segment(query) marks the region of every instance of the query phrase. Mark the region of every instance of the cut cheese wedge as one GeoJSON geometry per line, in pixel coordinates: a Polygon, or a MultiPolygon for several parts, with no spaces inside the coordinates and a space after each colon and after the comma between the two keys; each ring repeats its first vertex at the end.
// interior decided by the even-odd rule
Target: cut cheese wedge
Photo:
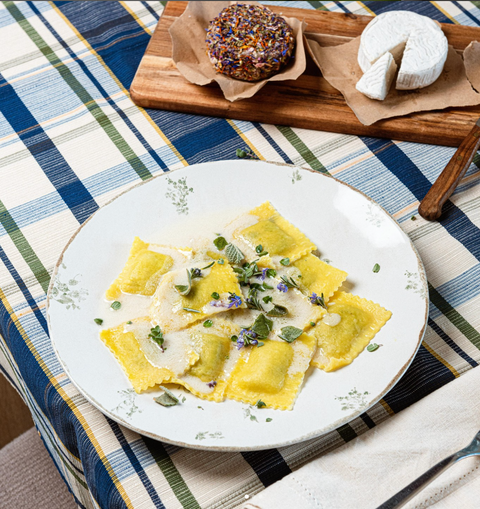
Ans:
{"type": "Polygon", "coordinates": [[[356,84],[356,89],[371,99],[379,100],[383,101],[388,93],[396,72],[397,66],[391,52],[386,52],[383,56],[378,59],[362,77],[356,84]]]}
{"type": "Polygon", "coordinates": [[[390,52],[397,63],[401,62],[396,87],[398,89],[406,90],[422,88],[430,85],[440,76],[448,54],[448,42],[439,25],[430,18],[406,11],[391,11],[378,16],[369,23],[362,33],[358,55],[358,62],[363,72],[367,72],[386,52],[390,52]]]}

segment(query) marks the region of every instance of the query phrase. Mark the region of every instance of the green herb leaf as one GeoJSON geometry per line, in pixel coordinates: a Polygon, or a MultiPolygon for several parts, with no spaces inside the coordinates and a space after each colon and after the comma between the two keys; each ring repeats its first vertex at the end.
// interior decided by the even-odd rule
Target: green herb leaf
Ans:
{"type": "Polygon", "coordinates": [[[299,288],[297,284],[293,279],[293,278],[287,276],[283,276],[279,279],[288,287],[286,288],[299,288]]]}
{"type": "Polygon", "coordinates": [[[312,299],[313,295],[317,295],[316,294],[312,294],[312,296],[310,299],[312,303],[318,305],[322,307],[326,310],[328,311],[327,306],[324,299],[324,295],[322,292],[321,296],[316,296],[316,298],[314,299],[312,299]]]}
{"type": "Polygon", "coordinates": [[[264,346],[264,342],[260,341],[257,342],[257,347],[259,347],[264,346]]]}
{"type": "Polygon", "coordinates": [[[213,242],[216,248],[220,251],[221,251],[229,244],[223,236],[220,236],[215,239],[214,240],[213,242]]]}
{"type": "Polygon", "coordinates": [[[310,322],[310,324],[312,327],[316,326],[316,323],[314,322],[310,322]]]}
{"type": "Polygon", "coordinates": [[[205,270],[211,267],[215,264],[215,261],[212,262],[208,265],[202,268],[201,270],[205,270]]]}
{"type": "Polygon", "coordinates": [[[257,245],[255,249],[256,253],[259,253],[263,251],[263,246],[261,245],[257,245]]]}
{"type": "Polygon", "coordinates": [[[284,258],[280,260],[280,264],[284,266],[288,266],[290,263],[290,259],[287,257],[288,258],[284,258]]]}
{"type": "Polygon", "coordinates": [[[280,305],[274,304],[274,307],[267,312],[267,316],[276,317],[284,316],[288,313],[288,309],[285,307],[280,305]]]}
{"type": "Polygon", "coordinates": [[[171,391],[162,386],[159,387],[164,390],[164,394],[158,397],[154,398],[155,402],[161,405],[166,407],[173,406],[177,405],[180,401],[171,391]]]}
{"type": "Polygon", "coordinates": [[[372,352],[378,349],[379,347],[379,345],[375,343],[374,343],[367,345],[367,351],[372,352]]]}
{"type": "Polygon", "coordinates": [[[255,406],[260,409],[261,408],[266,407],[266,405],[263,401],[259,399],[256,403],[255,406]]]}
{"type": "Polygon", "coordinates": [[[134,323],[130,320],[125,323],[130,324],[134,323]]]}
{"type": "Polygon", "coordinates": [[[225,249],[225,253],[227,258],[229,262],[234,264],[238,264],[244,259],[244,255],[238,247],[231,243],[227,244],[227,245],[225,249]]]}
{"type": "Polygon", "coordinates": [[[186,268],[187,276],[187,285],[175,285],[175,288],[180,295],[185,296],[189,294],[191,290],[192,286],[192,272],[187,269],[186,268]]]}
{"type": "Polygon", "coordinates": [[[201,311],[195,309],[184,307],[183,310],[190,312],[197,313],[201,313],[201,311]]]}
{"type": "Polygon", "coordinates": [[[103,319],[97,318],[95,318],[94,321],[97,325],[102,325],[103,321],[103,319]]]}
{"type": "Polygon", "coordinates": [[[266,272],[266,276],[270,278],[272,278],[276,276],[276,274],[277,274],[275,269],[268,268],[266,272]]]}
{"type": "Polygon", "coordinates": [[[378,273],[380,270],[380,265],[377,263],[376,263],[373,268],[374,269],[372,269],[374,273],[378,273]]]}
{"type": "Polygon", "coordinates": [[[273,298],[272,296],[264,296],[266,297],[262,297],[264,298],[262,299],[264,303],[267,303],[272,302],[273,298]]]}
{"type": "Polygon", "coordinates": [[[155,327],[150,329],[150,334],[147,336],[149,337],[158,344],[162,347],[164,340],[163,334],[159,326],[158,325],[155,327]]]}
{"type": "Polygon", "coordinates": [[[212,327],[213,323],[213,321],[211,320],[206,320],[203,324],[204,327],[208,328],[212,327]]]}
{"type": "Polygon", "coordinates": [[[236,335],[232,335],[230,339],[231,339],[232,342],[236,342],[238,340],[238,336],[236,335]]]}
{"type": "Polygon", "coordinates": [[[303,330],[292,326],[286,326],[281,329],[282,334],[279,337],[289,343],[291,343],[300,336],[303,332],[303,330]]]}
{"type": "Polygon", "coordinates": [[[224,260],[225,259],[221,258],[217,261],[218,264],[222,265],[224,264],[224,260]]]}
{"type": "Polygon", "coordinates": [[[121,308],[121,303],[118,301],[114,301],[111,305],[111,307],[112,309],[117,310],[121,308]]]}
{"type": "Polygon", "coordinates": [[[272,420],[272,418],[266,418],[266,422],[271,422],[272,420]]]}
{"type": "Polygon", "coordinates": [[[211,297],[215,300],[219,300],[220,297],[218,293],[217,292],[213,292],[211,295],[211,297]]]}
{"type": "Polygon", "coordinates": [[[240,149],[236,149],[236,156],[239,158],[245,158],[247,154],[246,153],[244,150],[240,149]]]}
{"type": "Polygon", "coordinates": [[[417,220],[416,216],[412,215],[411,218],[412,222],[413,221],[417,220]]]}
{"type": "Polygon", "coordinates": [[[273,325],[273,321],[268,319],[265,315],[259,314],[250,328],[253,332],[257,333],[258,339],[266,339],[272,329],[273,325]]]}

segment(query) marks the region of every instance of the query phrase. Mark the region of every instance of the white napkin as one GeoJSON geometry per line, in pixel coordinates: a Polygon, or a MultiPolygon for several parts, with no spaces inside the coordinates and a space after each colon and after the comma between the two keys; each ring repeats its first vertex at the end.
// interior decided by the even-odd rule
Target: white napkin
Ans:
{"type": "MultiPolygon", "coordinates": [[[[480,428],[480,399],[476,391],[480,384],[480,369],[473,369],[396,415],[341,447],[309,463],[263,491],[242,505],[242,509],[374,509],[439,461],[469,444],[480,428]]],[[[442,474],[404,507],[414,509],[433,506],[437,509],[451,509],[480,507],[480,457],[472,457],[460,461],[442,474]]]]}

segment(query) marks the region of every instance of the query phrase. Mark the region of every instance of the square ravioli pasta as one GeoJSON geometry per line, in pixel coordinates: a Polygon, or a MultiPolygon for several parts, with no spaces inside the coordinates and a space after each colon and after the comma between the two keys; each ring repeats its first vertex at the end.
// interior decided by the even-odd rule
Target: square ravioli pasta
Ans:
{"type": "Polygon", "coordinates": [[[109,329],[105,329],[100,332],[100,337],[116,358],[135,391],[140,393],[158,384],[162,383],[171,379],[174,374],[167,368],[154,366],[147,358],[141,349],[134,332],[126,330],[127,324],[123,324],[109,329]]]}
{"type": "Polygon", "coordinates": [[[303,292],[309,295],[324,296],[324,301],[327,302],[343,283],[347,279],[348,273],[322,261],[316,256],[311,253],[291,263],[288,267],[280,269],[277,274],[281,275],[284,273],[295,280],[303,292]]]}
{"type": "Polygon", "coordinates": [[[284,410],[291,410],[299,392],[316,346],[316,338],[304,333],[291,343],[278,339],[267,339],[261,347],[254,346],[242,349],[242,353],[229,379],[225,394],[227,398],[254,405],[260,400],[269,408],[284,410]]]}
{"type": "Polygon", "coordinates": [[[188,248],[181,249],[143,242],[140,238],[135,237],[126,264],[120,274],[106,291],[106,300],[116,300],[123,293],[135,294],[147,296],[151,296],[154,294],[159,282],[164,274],[173,269],[178,269],[188,263],[192,255],[192,250],[188,248]]]}
{"type": "Polygon", "coordinates": [[[163,277],[154,295],[150,308],[150,315],[155,323],[165,332],[180,330],[195,322],[206,318],[229,308],[244,307],[241,290],[236,276],[231,266],[226,263],[221,264],[217,261],[203,260],[197,265],[208,264],[202,270],[195,267],[190,267],[185,270],[171,271],[163,277]],[[191,288],[187,295],[181,293],[177,287],[188,287],[189,272],[198,270],[202,275],[191,280],[191,288]],[[219,299],[215,300],[211,295],[218,292],[219,299]]]}
{"type": "Polygon", "coordinates": [[[190,335],[193,347],[198,355],[198,359],[189,367],[183,375],[171,379],[171,383],[175,383],[184,387],[190,392],[199,398],[216,402],[223,401],[228,379],[240,355],[235,342],[231,341],[231,337],[238,334],[240,329],[237,325],[226,319],[211,319],[212,325],[207,328],[202,324],[195,324],[184,331],[190,335]]]}
{"type": "Polygon", "coordinates": [[[258,262],[259,266],[279,267],[281,259],[288,258],[293,262],[316,249],[315,245],[297,228],[280,215],[268,201],[236,219],[226,227],[227,234],[232,237],[234,242],[244,254],[248,262],[259,258],[256,248],[260,245],[267,254],[261,257],[258,262]]]}
{"type": "Polygon", "coordinates": [[[351,363],[363,350],[383,326],[390,318],[392,313],[375,303],[351,294],[343,292],[337,292],[330,300],[327,305],[328,311],[327,317],[340,319],[336,325],[328,325],[324,318],[313,331],[318,347],[311,364],[327,372],[336,370],[351,363]]]}

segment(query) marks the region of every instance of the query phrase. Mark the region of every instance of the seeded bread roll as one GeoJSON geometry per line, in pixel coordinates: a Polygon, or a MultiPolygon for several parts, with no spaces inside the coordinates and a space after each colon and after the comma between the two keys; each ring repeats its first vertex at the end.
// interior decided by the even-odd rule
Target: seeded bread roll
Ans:
{"type": "Polygon", "coordinates": [[[295,44],[295,37],[292,29],[283,18],[276,15],[266,7],[242,4],[236,4],[222,10],[220,14],[209,23],[206,37],[207,53],[216,71],[235,79],[247,81],[258,81],[269,77],[276,73],[290,60],[295,44]]]}

